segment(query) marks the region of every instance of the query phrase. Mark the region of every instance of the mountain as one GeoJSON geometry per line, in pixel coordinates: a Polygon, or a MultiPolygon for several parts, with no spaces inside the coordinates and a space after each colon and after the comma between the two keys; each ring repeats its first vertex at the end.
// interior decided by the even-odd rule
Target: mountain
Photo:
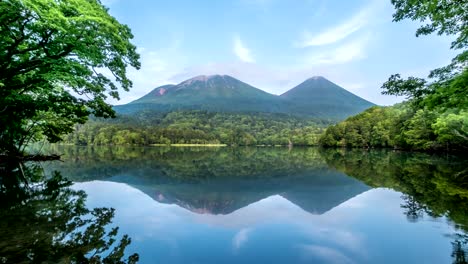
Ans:
{"type": "Polygon", "coordinates": [[[309,114],[324,117],[342,119],[360,112],[374,105],[374,104],[359,97],[321,76],[317,76],[308,79],[302,83],[279,96],[282,98],[288,100],[295,105],[289,110],[295,113],[302,114],[309,114]]]}
{"type": "Polygon", "coordinates": [[[146,109],[165,111],[176,110],[190,110],[197,109],[225,112],[257,112],[276,113],[281,112],[286,108],[283,100],[277,96],[270,94],[227,75],[214,75],[208,76],[202,75],[190,79],[175,85],[165,85],[156,88],[144,96],[126,105],[116,107],[117,112],[126,113],[146,109]]]}
{"type": "Polygon", "coordinates": [[[121,114],[131,114],[143,110],[151,110],[165,112],[177,110],[203,110],[223,112],[237,112],[278,113],[325,119],[339,120],[360,112],[375,105],[349,92],[343,88],[322,77],[312,77],[294,88],[279,96],[270,94],[227,75],[213,75],[209,76],[201,75],[175,85],[165,85],[156,88],[144,96],[126,105],[115,106],[115,110],[121,114]]]}

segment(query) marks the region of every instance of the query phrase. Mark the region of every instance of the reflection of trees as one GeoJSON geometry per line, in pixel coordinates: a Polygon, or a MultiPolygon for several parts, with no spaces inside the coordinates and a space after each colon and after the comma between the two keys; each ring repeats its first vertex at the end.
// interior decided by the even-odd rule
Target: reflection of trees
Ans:
{"type": "Polygon", "coordinates": [[[456,234],[455,237],[454,241],[452,243],[452,251],[453,263],[456,264],[467,264],[468,262],[467,254],[468,250],[468,235],[466,234],[456,234]]]}
{"type": "Polygon", "coordinates": [[[327,168],[316,148],[294,148],[291,152],[286,148],[198,148],[167,148],[151,147],[147,148],[137,147],[87,147],[65,146],[54,146],[54,152],[63,154],[63,158],[68,162],[51,164],[56,168],[66,172],[71,177],[78,174],[80,178],[73,178],[73,180],[80,181],[101,177],[105,178],[123,171],[139,173],[143,167],[147,177],[163,173],[170,176],[173,181],[197,182],[202,180],[232,176],[248,178],[263,177],[277,177],[291,174],[301,170],[312,168],[327,168]]]}
{"type": "Polygon", "coordinates": [[[416,222],[419,219],[423,217],[425,211],[425,207],[423,206],[418,202],[412,196],[403,194],[405,195],[401,195],[404,202],[401,206],[404,210],[404,212],[407,217],[408,221],[412,222],[416,222]]]}
{"type": "Polygon", "coordinates": [[[467,157],[453,156],[441,156],[418,153],[410,153],[389,151],[337,150],[323,150],[321,153],[329,165],[374,187],[386,187],[402,192],[403,203],[401,206],[409,221],[416,222],[426,214],[433,217],[440,217],[445,216],[449,218],[460,232],[456,234],[453,243],[453,255],[454,263],[467,263],[468,245],[468,171],[465,166],[468,162],[467,157]]]}
{"type": "Polygon", "coordinates": [[[83,191],[74,190],[70,188],[71,182],[62,177],[60,173],[55,172],[49,177],[45,178],[42,169],[37,165],[32,165],[17,167],[10,164],[3,164],[0,180],[0,235],[0,262],[7,263],[137,263],[138,255],[134,254],[123,260],[125,248],[131,243],[130,238],[126,235],[117,241],[118,226],[113,228],[108,227],[114,215],[114,209],[104,208],[87,209],[85,205],[86,195],[83,191]],[[28,185],[23,181],[19,181],[24,174],[29,181],[28,185]]]}
{"type": "MultiPolygon", "coordinates": [[[[328,149],[323,150],[294,148],[290,151],[284,148],[197,148],[188,150],[180,148],[107,148],[103,147],[89,148],[70,147],[53,152],[64,154],[65,160],[72,156],[73,162],[59,164],[62,171],[69,171],[68,175],[74,174],[74,180],[80,181],[99,178],[107,178],[125,171],[127,175],[138,175],[139,180],[160,185],[173,182],[212,182],[213,189],[220,190],[213,180],[217,178],[228,178],[235,175],[236,180],[241,179],[253,180],[247,186],[255,188],[254,194],[259,194],[261,189],[256,187],[262,184],[264,188],[266,183],[276,184],[275,179],[287,176],[306,175],[312,169],[332,167],[365,183],[370,186],[391,188],[404,194],[402,208],[409,221],[417,221],[425,215],[436,217],[447,216],[455,225],[461,235],[465,235],[468,225],[468,172],[466,168],[467,159],[462,157],[430,155],[426,154],[389,151],[328,149]],[[259,178],[258,184],[254,180],[259,178]],[[145,181],[146,176],[149,180],[145,181]]],[[[467,250],[466,241],[454,238],[453,243],[454,247],[453,254],[455,263],[466,263],[467,250]]],[[[190,186],[181,191],[182,201],[193,200],[194,193],[200,190],[204,197],[208,197],[206,189],[196,189],[190,186]]],[[[222,192],[233,197],[227,201],[238,199],[238,193],[222,192]]],[[[282,187],[289,187],[285,183],[281,182],[282,187]]]]}
{"type": "Polygon", "coordinates": [[[100,179],[123,182],[139,189],[160,202],[177,204],[192,211],[216,214],[226,214],[272,195],[279,194],[309,212],[322,213],[360,193],[370,189],[363,184],[336,171],[329,171],[317,148],[253,148],[247,147],[227,148],[166,148],[152,147],[146,148],[136,147],[98,147],[52,146],[57,148],[53,152],[63,154],[65,162],[49,164],[62,171],[67,171],[67,175],[76,182],[100,179]]]}

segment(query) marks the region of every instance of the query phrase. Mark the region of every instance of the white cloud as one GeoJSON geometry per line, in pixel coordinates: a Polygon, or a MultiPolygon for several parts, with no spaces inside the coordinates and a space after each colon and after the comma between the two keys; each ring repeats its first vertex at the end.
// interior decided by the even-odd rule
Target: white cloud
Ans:
{"type": "Polygon", "coordinates": [[[233,41],[233,51],[235,54],[241,61],[251,63],[255,62],[251,54],[251,51],[245,46],[240,37],[241,36],[235,35],[233,41]]]}
{"type": "Polygon", "coordinates": [[[244,228],[237,232],[236,234],[233,238],[232,241],[233,247],[236,251],[247,242],[249,238],[249,234],[251,233],[252,229],[248,228],[244,228]]]}
{"type": "Polygon", "coordinates": [[[376,13],[381,4],[379,1],[370,1],[370,3],[350,18],[340,24],[333,26],[322,31],[317,33],[312,33],[307,30],[303,33],[302,40],[298,44],[299,47],[306,47],[327,45],[335,43],[340,41],[344,39],[363,28],[371,18],[372,15],[376,13]]]}
{"type": "Polygon", "coordinates": [[[368,34],[343,44],[333,49],[325,51],[315,52],[307,57],[307,63],[312,64],[342,64],[350,62],[356,60],[361,59],[366,57],[365,50],[370,39],[369,34],[368,34]]]}
{"type": "Polygon", "coordinates": [[[130,90],[130,92],[123,91],[119,91],[121,100],[107,100],[114,104],[124,104],[130,102],[139,98],[158,86],[170,83],[168,79],[176,72],[171,70],[170,66],[167,62],[164,53],[156,51],[146,51],[144,50],[139,52],[141,56],[141,69],[137,70],[132,68],[128,68],[128,76],[133,83],[133,86],[130,90]]]}
{"type": "Polygon", "coordinates": [[[121,100],[116,100],[109,97],[107,101],[112,104],[125,104],[137,99],[159,86],[172,83],[171,77],[180,72],[180,65],[185,65],[186,58],[180,49],[181,42],[180,38],[175,37],[169,44],[168,46],[160,49],[154,50],[147,49],[140,47],[137,51],[140,55],[141,69],[137,70],[129,67],[127,75],[133,83],[133,87],[128,92],[121,90],[119,92],[121,100]]]}
{"type": "Polygon", "coordinates": [[[317,46],[331,44],[339,41],[347,37],[360,29],[365,25],[366,21],[366,16],[364,12],[360,12],[349,20],[339,25],[332,28],[327,29],[322,32],[317,34],[313,34],[306,30],[303,35],[303,39],[299,45],[301,47],[317,46]]]}
{"type": "MultiPolygon", "coordinates": [[[[356,61],[367,57],[366,51],[372,43],[366,43],[367,39],[363,37],[360,50],[357,44],[344,44],[344,46],[321,53],[317,52],[305,54],[300,64],[294,65],[264,65],[256,63],[247,63],[239,61],[212,63],[191,66],[179,71],[169,79],[171,83],[178,83],[198,75],[226,74],[272,94],[281,94],[301,83],[312,76],[323,76],[333,82],[361,97],[374,103],[381,105],[390,105],[402,101],[402,99],[386,95],[382,95],[380,87],[384,79],[388,77],[386,74],[379,76],[370,76],[359,67],[350,66],[350,62],[356,61]],[[348,53],[347,55],[336,55],[342,54],[345,49],[348,53]],[[321,64],[319,61],[326,62],[321,64]]],[[[355,42],[360,43],[356,39],[355,42]]]]}
{"type": "Polygon", "coordinates": [[[341,264],[350,263],[355,263],[353,260],[342,253],[332,248],[322,246],[314,245],[303,245],[302,248],[303,249],[305,254],[311,256],[317,257],[323,260],[327,263],[343,263],[341,264]]]}

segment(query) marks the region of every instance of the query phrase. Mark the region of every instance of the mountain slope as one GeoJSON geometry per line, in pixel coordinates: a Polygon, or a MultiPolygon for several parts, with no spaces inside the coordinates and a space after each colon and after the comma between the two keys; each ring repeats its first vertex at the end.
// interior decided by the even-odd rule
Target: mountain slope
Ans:
{"type": "Polygon", "coordinates": [[[270,94],[227,75],[219,75],[205,76],[198,76],[175,85],[165,85],[156,88],[144,96],[126,105],[115,106],[115,110],[121,114],[132,114],[139,111],[148,110],[163,112],[178,110],[206,110],[215,112],[276,113],[333,120],[340,120],[360,112],[374,105],[322,77],[314,77],[309,79],[280,96],[270,94]]]}
{"type": "Polygon", "coordinates": [[[135,109],[139,110],[144,109],[161,110],[165,111],[187,109],[198,109],[225,112],[271,112],[275,113],[280,112],[285,108],[283,100],[277,96],[268,93],[247,84],[227,75],[221,75],[203,76],[205,75],[192,78],[176,85],[167,85],[159,87],[155,89],[146,95],[126,105],[116,107],[117,112],[131,112],[135,109]]]}
{"type": "Polygon", "coordinates": [[[295,113],[315,115],[320,117],[335,118],[341,119],[358,113],[374,105],[374,104],[359,97],[321,76],[317,76],[309,79],[290,90],[280,95],[280,97],[291,102],[294,106],[289,110],[295,113]]]}

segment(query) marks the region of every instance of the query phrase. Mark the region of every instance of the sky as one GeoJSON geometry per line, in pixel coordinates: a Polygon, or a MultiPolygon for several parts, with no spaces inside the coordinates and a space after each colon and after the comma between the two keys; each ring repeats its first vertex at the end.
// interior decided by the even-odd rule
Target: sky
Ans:
{"type": "Polygon", "coordinates": [[[156,87],[167,84],[175,84],[198,75],[226,74],[273,94],[281,94],[313,76],[322,76],[363,98],[380,105],[389,105],[405,100],[399,97],[381,95],[381,86],[391,74],[399,73],[403,76],[427,77],[430,70],[448,64],[455,53],[450,50],[450,38],[433,35],[416,38],[415,32],[421,23],[413,21],[392,22],[393,7],[388,0],[294,0],[213,0],[199,1],[179,0],[165,1],[143,0],[103,0],[111,15],[130,27],[134,35],[133,43],[138,47],[142,65],[140,70],[129,69],[128,73],[134,84],[130,92],[121,92],[121,101],[108,101],[114,104],[124,104],[141,97],[156,87]]]}

